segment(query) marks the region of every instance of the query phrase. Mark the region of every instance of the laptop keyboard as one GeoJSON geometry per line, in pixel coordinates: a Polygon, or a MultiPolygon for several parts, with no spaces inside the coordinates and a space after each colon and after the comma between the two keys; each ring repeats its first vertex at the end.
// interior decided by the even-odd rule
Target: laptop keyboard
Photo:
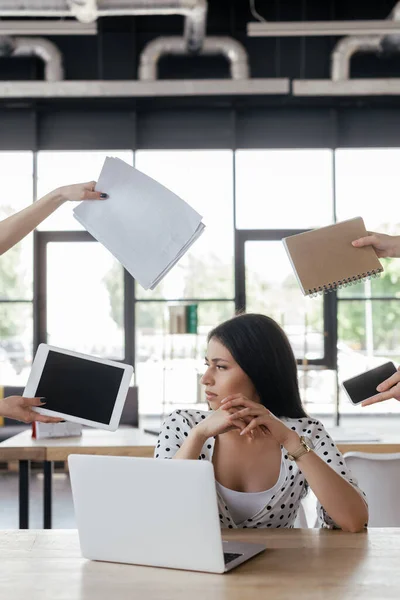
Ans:
{"type": "Polygon", "coordinates": [[[224,559],[225,565],[226,565],[237,558],[241,556],[243,556],[243,554],[233,553],[225,553],[224,551],[224,559]]]}

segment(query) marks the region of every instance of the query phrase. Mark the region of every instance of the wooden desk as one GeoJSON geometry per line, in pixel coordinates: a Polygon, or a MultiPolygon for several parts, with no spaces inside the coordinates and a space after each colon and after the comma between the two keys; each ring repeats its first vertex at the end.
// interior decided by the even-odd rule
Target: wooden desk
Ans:
{"type": "Polygon", "coordinates": [[[121,427],[115,432],[93,429],[84,429],[82,436],[78,437],[45,439],[38,440],[32,439],[30,431],[25,431],[6,440],[0,444],[0,462],[19,460],[19,523],[20,529],[27,529],[29,525],[29,460],[43,461],[44,469],[44,482],[43,486],[44,498],[43,507],[44,529],[51,529],[52,505],[52,473],[54,461],[66,461],[69,455],[75,453],[146,457],[152,457],[155,445],[156,437],[150,434],[146,434],[137,428],[121,427]]]}
{"type": "Polygon", "coordinates": [[[0,597],[10,600],[107,600],[114,598],[121,600],[196,600],[276,600],[351,600],[355,598],[366,600],[398,600],[400,596],[400,528],[389,529],[370,529],[367,533],[351,534],[338,531],[316,530],[250,530],[224,531],[224,538],[265,543],[267,547],[266,551],[225,575],[211,574],[100,562],[87,561],[80,556],[77,532],[73,530],[33,531],[0,531],[0,597]]]}
{"type": "MultiPolygon", "coordinates": [[[[69,455],[75,453],[147,457],[152,457],[157,436],[145,433],[138,429],[126,427],[122,427],[115,432],[85,428],[81,437],[37,440],[33,440],[29,431],[24,432],[10,438],[0,444],[0,461],[18,460],[20,465],[19,478],[19,522],[21,530],[29,527],[29,460],[43,461],[44,467],[44,528],[51,528],[52,492],[52,470],[54,461],[66,461],[69,455]]],[[[398,437],[385,437],[379,442],[352,442],[336,443],[342,454],[351,451],[357,451],[379,453],[389,453],[400,452],[400,436],[398,437]]]]}

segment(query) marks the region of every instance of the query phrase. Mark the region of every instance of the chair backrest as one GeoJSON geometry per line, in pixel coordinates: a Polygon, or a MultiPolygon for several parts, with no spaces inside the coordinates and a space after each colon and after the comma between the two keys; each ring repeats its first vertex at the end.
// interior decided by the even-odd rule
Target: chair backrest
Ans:
{"type": "Polygon", "coordinates": [[[129,387],[124,407],[122,412],[120,421],[120,425],[129,425],[133,427],[138,427],[139,423],[138,400],[138,387],[136,386],[129,387]]]}
{"type": "Polygon", "coordinates": [[[302,502],[300,501],[299,509],[294,523],[294,528],[308,528],[308,524],[305,510],[302,502]]]}
{"type": "Polygon", "coordinates": [[[355,452],[349,452],[344,455],[347,466],[357,480],[360,488],[366,493],[369,509],[369,527],[400,527],[400,453],[386,454],[355,452]]]}

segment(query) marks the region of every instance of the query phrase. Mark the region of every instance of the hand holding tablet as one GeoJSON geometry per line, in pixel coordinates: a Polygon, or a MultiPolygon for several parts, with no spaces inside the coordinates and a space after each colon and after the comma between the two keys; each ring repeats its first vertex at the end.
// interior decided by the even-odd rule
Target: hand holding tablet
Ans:
{"type": "Polygon", "coordinates": [[[59,418],[89,426],[115,431],[118,427],[121,415],[133,373],[133,366],[47,345],[40,344],[34,359],[28,381],[24,393],[24,397],[46,397],[46,407],[34,407],[33,410],[43,415],[59,418]]]}

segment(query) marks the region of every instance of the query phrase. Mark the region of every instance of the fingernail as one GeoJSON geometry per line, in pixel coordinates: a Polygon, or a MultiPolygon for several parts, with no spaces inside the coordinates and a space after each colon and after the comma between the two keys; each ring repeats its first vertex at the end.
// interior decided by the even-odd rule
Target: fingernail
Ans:
{"type": "Polygon", "coordinates": [[[47,398],[45,397],[41,397],[40,400],[41,400],[41,404],[46,404],[47,400],[47,398]]]}
{"type": "Polygon", "coordinates": [[[109,197],[108,194],[104,193],[101,193],[100,195],[100,199],[101,198],[105,199],[109,197]]]}
{"type": "Polygon", "coordinates": [[[383,387],[381,384],[379,384],[376,389],[378,390],[376,391],[382,391],[383,387]]]}

